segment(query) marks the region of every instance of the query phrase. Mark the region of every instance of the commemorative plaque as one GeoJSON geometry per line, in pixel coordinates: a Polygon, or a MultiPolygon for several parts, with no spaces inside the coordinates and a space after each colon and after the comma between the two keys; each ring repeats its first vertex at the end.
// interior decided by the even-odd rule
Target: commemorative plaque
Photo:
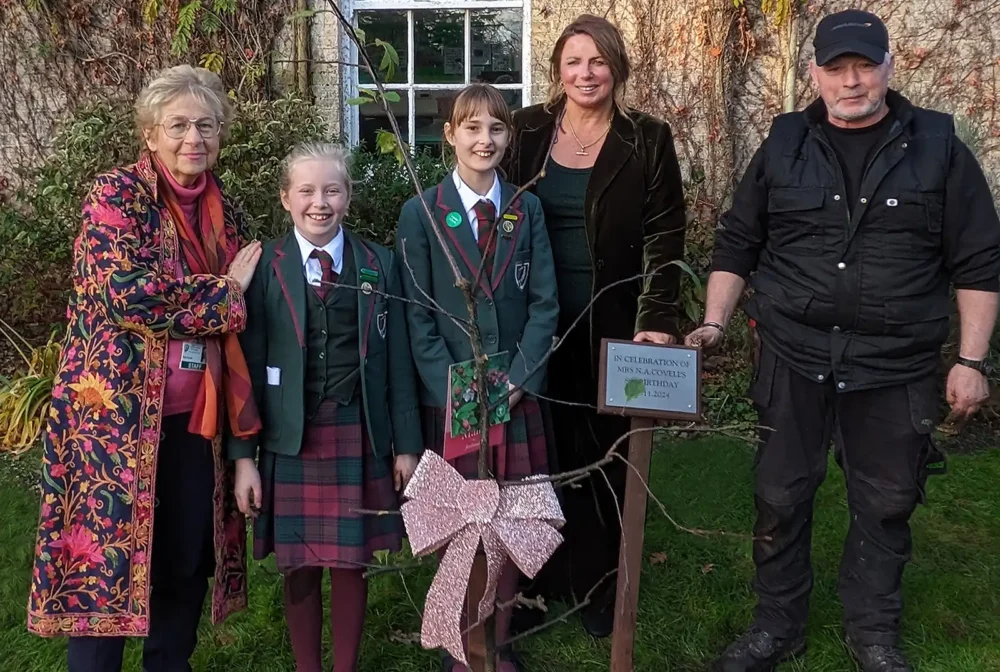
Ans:
{"type": "Polygon", "coordinates": [[[701,415],[701,353],[699,349],[686,346],[668,346],[603,339],[601,354],[601,374],[598,406],[601,413],[654,418],[684,420],[698,420],[701,415]]]}
{"type": "Polygon", "coordinates": [[[611,672],[632,672],[634,639],[639,591],[649,471],[653,432],[657,419],[696,421],[701,418],[701,349],[677,345],[668,346],[617,340],[603,339],[601,351],[598,407],[599,413],[631,416],[625,498],[622,516],[622,528],[611,660],[611,672]]]}

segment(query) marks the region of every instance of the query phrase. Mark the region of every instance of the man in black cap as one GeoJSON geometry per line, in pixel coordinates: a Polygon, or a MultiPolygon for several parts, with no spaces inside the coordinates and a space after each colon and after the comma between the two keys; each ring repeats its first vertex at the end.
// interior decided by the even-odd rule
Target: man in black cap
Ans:
{"type": "Polygon", "coordinates": [[[839,587],[848,646],[864,672],[910,672],[898,644],[902,573],[911,553],[910,515],[924,496],[925,477],[944,460],[930,441],[939,404],[938,375],[941,346],[948,337],[954,287],[960,321],[960,359],[948,374],[946,398],[955,417],[969,417],[987,397],[988,352],[1000,291],[1000,224],[985,177],[970,150],[955,136],[951,116],[917,107],[887,86],[894,70],[885,25],[871,13],[847,10],[824,18],[817,27],[810,73],[821,97],[804,111],[779,116],[751,162],[718,228],[703,324],[685,339],[689,345],[717,346],[749,280],[754,292],[744,308],[756,324],[760,347],[750,394],[758,411],[761,429],[755,468],[755,590],[759,599],[753,623],[714,664],[717,671],[762,672],[804,652],[808,598],[813,582],[810,555],[814,495],[826,474],[828,447],[835,436],[837,461],[846,474],[850,523],[840,569],[839,587]]]}

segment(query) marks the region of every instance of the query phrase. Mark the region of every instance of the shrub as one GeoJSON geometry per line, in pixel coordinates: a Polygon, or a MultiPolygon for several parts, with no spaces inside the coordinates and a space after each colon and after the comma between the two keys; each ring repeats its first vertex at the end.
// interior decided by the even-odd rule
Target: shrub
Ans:
{"type": "Polygon", "coordinates": [[[299,142],[327,139],[328,129],[315,107],[301,100],[289,98],[239,105],[228,136],[220,152],[217,173],[224,183],[226,193],[241,205],[251,221],[251,235],[266,240],[286,232],[285,214],[279,199],[280,164],[291,148],[299,142]]]}
{"type": "MultiPolygon", "coordinates": [[[[398,217],[404,203],[415,194],[415,188],[405,167],[399,165],[393,155],[360,148],[352,156],[352,173],[356,183],[348,218],[350,227],[362,235],[377,242],[389,245],[393,244],[398,217]]],[[[438,183],[448,171],[439,157],[423,152],[418,152],[413,159],[417,173],[425,189],[438,183]]]]}
{"type": "Polygon", "coordinates": [[[11,322],[46,325],[58,319],[65,307],[73,239],[79,225],[81,203],[96,174],[112,166],[133,161],[136,153],[129,110],[121,104],[103,103],[87,107],[76,115],[54,139],[50,157],[38,167],[19,176],[22,185],[8,205],[0,206],[0,247],[4,252],[0,259],[0,311],[7,312],[11,322]]]}

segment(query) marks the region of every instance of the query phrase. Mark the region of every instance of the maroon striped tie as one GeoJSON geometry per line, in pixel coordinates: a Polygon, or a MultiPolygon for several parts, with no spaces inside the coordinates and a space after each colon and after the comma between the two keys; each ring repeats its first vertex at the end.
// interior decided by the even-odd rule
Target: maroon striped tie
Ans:
{"type": "Polygon", "coordinates": [[[489,280],[492,276],[494,256],[496,245],[496,236],[493,231],[495,222],[496,212],[494,204],[488,200],[481,200],[473,207],[477,218],[478,244],[482,256],[485,261],[484,267],[485,277],[489,280]]]}
{"type": "Polygon", "coordinates": [[[337,282],[339,276],[333,268],[333,260],[330,254],[322,250],[314,249],[310,257],[318,260],[322,269],[321,282],[321,286],[312,286],[321,299],[325,299],[328,292],[331,288],[327,283],[333,283],[337,282]]]}

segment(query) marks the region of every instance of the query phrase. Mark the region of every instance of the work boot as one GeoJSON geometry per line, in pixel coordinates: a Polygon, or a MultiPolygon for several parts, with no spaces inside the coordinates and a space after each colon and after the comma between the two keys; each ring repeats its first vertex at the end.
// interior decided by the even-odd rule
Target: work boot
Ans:
{"type": "Polygon", "coordinates": [[[781,663],[803,654],[806,647],[804,634],[786,638],[777,637],[756,626],[752,626],[730,645],[712,667],[713,672],[770,672],[781,663]]]}
{"type": "Polygon", "coordinates": [[[900,649],[896,646],[876,644],[872,645],[863,645],[855,642],[848,638],[847,645],[853,657],[863,672],[913,672],[913,668],[909,665],[900,649]]]}

